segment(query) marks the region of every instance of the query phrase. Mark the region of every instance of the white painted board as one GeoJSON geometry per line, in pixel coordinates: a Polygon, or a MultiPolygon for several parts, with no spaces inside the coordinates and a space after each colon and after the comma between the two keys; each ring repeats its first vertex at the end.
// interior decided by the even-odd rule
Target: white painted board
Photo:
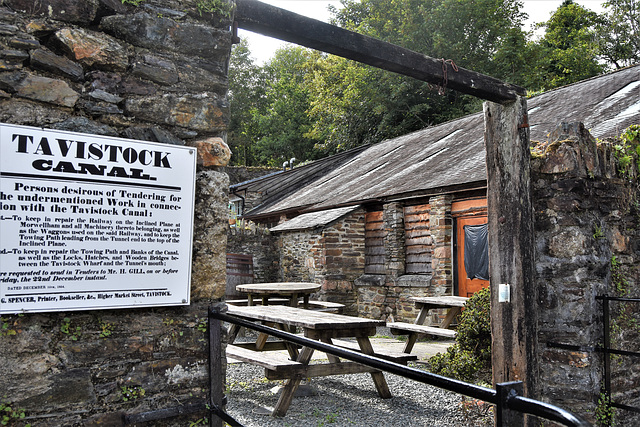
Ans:
{"type": "Polygon", "coordinates": [[[195,190],[196,148],[5,124],[0,124],[0,313],[38,312],[107,309],[189,304],[195,190]]]}

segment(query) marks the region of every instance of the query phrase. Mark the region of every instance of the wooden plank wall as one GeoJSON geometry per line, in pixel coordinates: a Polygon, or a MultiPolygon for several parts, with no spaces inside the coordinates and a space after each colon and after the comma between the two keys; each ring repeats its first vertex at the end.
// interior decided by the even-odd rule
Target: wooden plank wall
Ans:
{"type": "Polygon", "coordinates": [[[365,213],[365,274],[385,274],[385,255],[384,238],[385,234],[382,211],[376,211],[365,213]]]}
{"type": "Polygon", "coordinates": [[[432,269],[431,259],[433,250],[430,229],[430,204],[422,204],[424,205],[408,206],[404,208],[405,231],[406,269],[406,274],[426,274],[431,273],[432,269]]]}

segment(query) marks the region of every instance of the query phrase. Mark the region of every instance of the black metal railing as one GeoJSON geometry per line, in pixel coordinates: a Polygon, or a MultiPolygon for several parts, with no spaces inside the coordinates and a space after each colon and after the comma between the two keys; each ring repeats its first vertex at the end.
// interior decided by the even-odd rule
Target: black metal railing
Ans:
{"type": "Polygon", "coordinates": [[[619,302],[623,303],[627,302],[640,303],[640,299],[634,298],[613,297],[606,295],[596,297],[597,300],[602,300],[603,318],[603,347],[599,350],[604,353],[604,393],[609,399],[609,404],[613,407],[633,412],[640,413],[640,407],[629,406],[612,400],[611,373],[611,355],[640,357],[640,353],[630,351],[611,348],[612,344],[611,339],[611,315],[609,302],[619,302]]]}
{"type": "MultiPolygon", "coordinates": [[[[309,347],[313,349],[400,376],[434,386],[496,405],[496,426],[513,426],[524,425],[524,414],[530,414],[568,426],[584,427],[592,425],[585,421],[565,410],[550,404],[521,396],[523,388],[523,382],[510,382],[498,384],[496,390],[445,377],[364,354],[324,343],[249,321],[242,318],[224,313],[219,307],[212,307],[209,311],[209,324],[210,330],[219,329],[223,321],[261,332],[303,346],[309,347]]],[[[214,351],[222,353],[222,346],[220,341],[211,341],[212,360],[214,351]]],[[[218,397],[220,403],[212,401],[212,408],[221,408],[222,398],[218,397]]]]}

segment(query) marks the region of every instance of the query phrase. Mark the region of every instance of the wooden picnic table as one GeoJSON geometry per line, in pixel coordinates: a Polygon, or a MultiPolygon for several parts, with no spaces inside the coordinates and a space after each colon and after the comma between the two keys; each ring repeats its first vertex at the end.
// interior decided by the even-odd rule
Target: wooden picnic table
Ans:
{"type": "Polygon", "coordinates": [[[262,306],[268,305],[269,298],[280,297],[284,297],[289,299],[289,305],[295,308],[298,304],[298,299],[303,297],[303,308],[308,308],[310,295],[320,289],[321,285],[316,283],[302,282],[277,282],[273,283],[262,283],[242,284],[235,287],[239,291],[248,294],[248,306],[254,306],[254,297],[258,296],[262,298],[262,306]]]}
{"type": "MultiPolygon", "coordinates": [[[[307,347],[301,347],[282,341],[267,341],[266,336],[259,336],[256,342],[234,344],[238,328],[231,327],[227,356],[243,361],[265,367],[266,377],[271,380],[280,379],[287,380],[273,412],[273,416],[284,416],[302,379],[307,378],[368,372],[370,373],[378,393],[383,398],[390,398],[391,394],[382,371],[353,362],[342,361],[337,357],[327,354],[328,362],[309,365],[314,349],[307,347]],[[266,354],[271,350],[284,350],[288,350],[289,358],[282,353],[266,354]]],[[[357,350],[365,354],[381,357],[372,347],[369,337],[375,335],[377,326],[384,326],[383,321],[308,310],[281,305],[263,306],[234,306],[228,305],[228,314],[254,321],[260,321],[269,326],[278,328],[287,332],[296,327],[301,328],[305,337],[330,344],[339,345],[340,338],[355,338],[357,342],[357,350]]],[[[401,353],[396,353],[400,361],[416,360],[401,353]]]]}
{"type": "Polygon", "coordinates": [[[442,296],[438,297],[409,297],[415,304],[416,308],[419,308],[419,313],[413,324],[402,322],[391,322],[387,324],[393,334],[408,335],[404,350],[405,353],[411,353],[417,339],[420,334],[424,334],[455,338],[455,330],[449,329],[453,321],[460,313],[468,299],[467,297],[453,296],[442,296]],[[448,309],[445,317],[439,326],[428,326],[424,324],[430,310],[444,308],[448,309]]]}

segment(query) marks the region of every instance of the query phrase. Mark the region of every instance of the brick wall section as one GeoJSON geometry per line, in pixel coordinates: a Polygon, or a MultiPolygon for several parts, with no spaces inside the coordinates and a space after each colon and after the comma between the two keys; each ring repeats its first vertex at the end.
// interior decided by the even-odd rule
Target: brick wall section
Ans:
{"type": "Polygon", "coordinates": [[[405,239],[404,216],[404,209],[402,203],[388,203],[383,206],[383,219],[385,231],[384,243],[385,247],[385,273],[388,280],[392,280],[405,273],[405,239]]]}
{"type": "MultiPolygon", "coordinates": [[[[216,155],[228,159],[229,151],[223,141],[229,116],[226,73],[231,44],[230,19],[197,12],[195,1],[149,0],[137,7],[116,0],[5,0],[0,7],[0,122],[152,141],[198,147],[192,276],[192,305],[187,307],[32,314],[21,316],[2,315],[0,341],[0,375],[3,379],[1,401],[26,410],[27,420],[32,426],[89,425],[122,425],[122,415],[205,401],[208,387],[206,335],[203,331],[208,306],[224,295],[228,176],[213,165],[216,155]],[[125,401],[122,387],[139,392],[136,398],[125,401]]],[[[207,414],[198,414],[153,422],[156,426],[185,425],[207,414]]]]}
{"type": "Polygon", "coordinates": [[[441,195],[430,198],[431,213],[430,220],[431,233],[433,238],[433,255],[432,259],[433,275],[432,283],[434,295],[451,295],[453,287],[452,266],[452,222],[451,211],[452,195],[441,195]]]}
{"type": "MultiPolygon", "coordinates": [[[[640,297],[640,212],[638,204],[640,194],[634,164],[626,176],[621,176],[611,145],[597,144],[581,124],[570,124],[559,128],[552,136],[544,158],[533,158],[532,175],[535,215],[536,265],[539,304],[540,384],[543,398],[593,421],[603,376],[603,354],[585,350],[570,350],[548,347],[547,343],[567,344],[591,348],[603,344],[602,303],[594,298],[599,295],[640,297]],[[625,284],[617,291],[611,262],[613,257],[619,262],[625,284]]],[[[640,407],[640,375],[637,358],[619,357],[611,364],[614,399],[627,405],[640,407]]],[[[623,311],[620,303],[611,303],[614,316],[614,346],[619,349],[640,351],[640,329],[631,319],[639,320],[640,304],[630,305],[623,311]]],[[[616,425],[637,425],[640,420],[637,414],[618,410],[616,425]]]]}

